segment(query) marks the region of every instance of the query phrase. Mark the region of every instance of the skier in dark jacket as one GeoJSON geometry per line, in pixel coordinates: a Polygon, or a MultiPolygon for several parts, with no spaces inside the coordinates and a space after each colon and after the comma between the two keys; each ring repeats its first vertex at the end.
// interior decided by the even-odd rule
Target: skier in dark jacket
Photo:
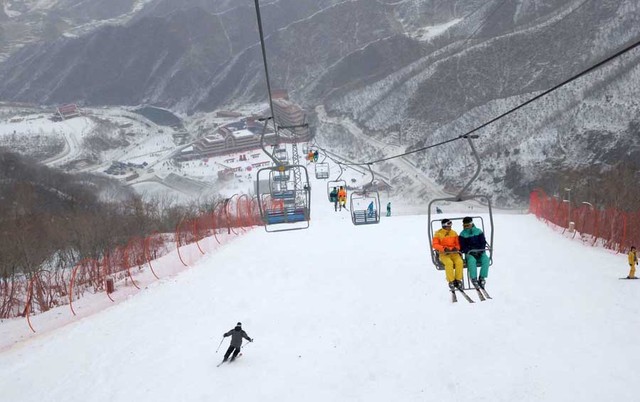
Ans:
{"type": "Polygon", "coordinates": [[[329,196],[330,200],[330,202],[333,202],[335,211],[339,210],[338,209],[338,191],[337,187],[334,187],[329,196]]]}
{"type": "Polygon", "coordinates": [[[474,224],[471,217],[465,217],[463,220],[463,230],[459,236],[459,240],[462,253],[466,255],[466,261],[469,274],[472,284],[484,288],[488,274],[490,261],[485,251],[487,244],[485,236],[481,229],[477,228],[474,224]],[[481,267],[479,276],[478,277],[477,268],[478,262],[481,267]]]}
{"type": "Polygon", "coordinates": [[[234,361],[239,353],[242,346],[242,337],[250,342],[253,341],[241,327],[241,323],[239,321],[235,328],[229,331],[222,336],[226,337],[231,336],[231,340],[230,345],[224,356],[223,362],[227,360],[232,352],[231,361],[234,361]]]}

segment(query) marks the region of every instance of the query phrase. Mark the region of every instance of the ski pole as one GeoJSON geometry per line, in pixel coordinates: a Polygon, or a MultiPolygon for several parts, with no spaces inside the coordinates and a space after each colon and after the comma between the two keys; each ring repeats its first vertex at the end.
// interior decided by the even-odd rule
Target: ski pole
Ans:
{"type": "Polygon", "coordinates": [[[245,348],[247,346],[252,343],[253,343],[253,339],[251,342],[246,343],[242,345],[241,349],[245,348]]]}
{"type": "Polygon", "coordinates": [[[215,353],[217,353],[224,339],[224,336],[221,340],[219,345],[218,348],[217,348],[215,353]]]}

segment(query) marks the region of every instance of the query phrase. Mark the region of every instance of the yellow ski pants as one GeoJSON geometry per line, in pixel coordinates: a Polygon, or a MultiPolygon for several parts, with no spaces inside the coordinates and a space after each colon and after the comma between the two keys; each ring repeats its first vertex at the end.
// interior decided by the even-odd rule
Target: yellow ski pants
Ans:
{"type": "Polygon", "coordinates": [[[440,261],[444,264],[447,282],[452,282],[454,279],[460,281],[463,279],[463,261],[461,257],[458,253],[447,254],[441,253],[439,257],[440,261]]]}

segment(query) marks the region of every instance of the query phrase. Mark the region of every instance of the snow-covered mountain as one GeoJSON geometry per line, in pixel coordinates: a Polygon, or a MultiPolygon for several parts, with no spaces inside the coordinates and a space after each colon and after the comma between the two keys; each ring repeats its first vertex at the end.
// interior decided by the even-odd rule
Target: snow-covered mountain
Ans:
{"type": "MultiPolygon", "coordinates": [[[[573,2],[558,8],[554,12],[526,22],[503,27],[501,33],[485,39],[482,28],[471,39],[449,45],[374,83],[332,98],[326,102],[331,113],[349,115],[381,138],[391,132],[401,131],[408,144],[426,145],[457,136],[483,123],[608,56],[640,36],[637,28],[640,16],[639,4],[573,2]]],[[[485,164],[484,184],[476,187],[497,194],[498,201],[505,204],[525,199],[533,186],[542,184],[551,190],[577,184],[575,176],[586,176],[582,184],[621,164],[638,172],[638,90],[640,86],[638,64],[640,51],[634,50],[605,67],[488,128],[477,142],[485,164]],[[561,171],[565,172],[565,184],[558,178],[561,171]]],[[[470,177],[472,164],[469,147],[455,144],[417,155],[415,162],[453,190],[470,177]]],[[[497,12],[483,25],[497,29],[492,23],[497,17],[497,12]]]]}
{"type": "MultiPolygon", "coordinates": [[[[610,55],[640,37],[640,4],[634,0],[585,1],[581,0],[462,1],[436,0],[377,1],[359,0],[278,0],[261,4],[273,88],[286,88],[293,99],[311,110],[322,105],[329,116],[349,119],[375,141],[407,147],[425,145],[459,135],[610,55]]],[[[132,105],[152,103],[184,112],[209,111],[219,107],[264,100],[266,96],[253,2],[215,1],[124,0],[112,2],[66,0],[45,2],[5,1],[3,17],[13,36],[3,33],[5,61],[0,64],[0,99],[41,103],[81,102],[91,105],[132,105]],[[22,29],[28,32],[17,46],[11,39],[22,29]]],[[[498,193],[501,205],[522,202],[534,184],[561,188],[575,171],[594,179],[622,164],[636,163],[639,106],[637,102],[639,50],[634,50],[594,73],[486,129],[477,143],[487,168],[476,188],[498,193]]],[[[454,192],[471,168],[468,152],[457,144],[414,156],[409,161],[454,192]]],[[[318,136],[328,147],[345,148],[350,130],[323,138],[332,128],[318,123],[318,136]]]]}

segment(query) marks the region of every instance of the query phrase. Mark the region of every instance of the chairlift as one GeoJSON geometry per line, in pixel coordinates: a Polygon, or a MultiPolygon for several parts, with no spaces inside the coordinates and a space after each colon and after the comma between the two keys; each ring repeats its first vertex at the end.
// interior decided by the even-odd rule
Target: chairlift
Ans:
{"type": "MultiPolygon", "coordinates": [[[[256,0],[255,4],[258,27],[269,102],[270,116],[264,118],[264,125],[260,141],[260,145],[263,150],[272,160],[275,166],[263,168],[256,173],[256,188],[259,212],[267,232],[304,229],[309,228],[310,214],[310,189],[308,171],[295,160],[293,164],[289,164],[285,146],[274,148],[274,156],[267,151],[264,142],[266,130],[269,120],[273,123],[276,141],[278,145],[279,131],[273,104],[273,100],[269,76],[264,36],[260,14],[259,2],[256,0]]],[[[297,154],[297,147],[292,151],[295,159],[297,154]]]]}
{"type": "Polygon", "coordinates": [[[258,206],[261,218],[267,232],[290,230],[305,229],[309,227],[310,215],[310,192],[308,172],[304,166],[298,165],[280,165],[260,169],[257,173],[257,180],[258,206]],[[302,188],[296,185],[295,180],[284,180],[283,177],[294,177],[290,173],[295,169],[299,169],[304,179],[302,188]],[[268,183],[268,188],[264,189],[264,183],[268,183]]]}
{"type": "MultiPolygon", "coordinates": [[[[478,136],[465,136],[471,148],[477,164],[477,168],[475,174],[456,196],[452,197],[432,199],[428,205],[428,236],[431,260],[437,270],[444,270],[444,266],[439,257],[439,252],[433,248],[433,239],[435,232],[441,227],[440,223],[443,215],[435,211],[439,208],[434,205],[437,204],[441,205],[445,202],[458,203],[471,200],[476,200],[481,204],[486,204],[488,212],[488,225],[485,229],[485,220],[480,216],[464,215],[472,217],[476,226],[476,222],[480,223],[479,228],[484,232],[487,243],[485,249],[472,251],[485,251],[489,259],[489,265],[493,265],[493,245],[494,229],[492,209],[490,196],[480,194],[464,195],[465,191],[478,176],[481,169],[481,162],[471,139],[478,136]],[[433,217],[434,213],[438,213],[439,217],[433,217]]],[[[465,290],[476,289],[472,286],[468,271],[467,270],[466,283],[463,279],[465,290]]],[[[465,217],[451,217],[447,216],[452,222],[461,221],[465,217]]],[[[466,269],[466,262],[463,257],[464,265],[464,269],[466,269]]]]}
{"type": "MultiPolygon", "coordinates": [[[[492,254],[492,247],[489,246],[493,241],[493,231],[490,225],[485,228],[485,220],[483,216],[479,215],[465,215],[465,217],[472,217],[474,225],[482,230],[487,240],[487,247],[483,249],[471,250],[470,251],[486,251],[491,266],[493,261],[492,254]]],[[[431,244],[436,231],[441,228],[441,219],[437,218],[431,220],[429,226],[429,240],[431,244]]],[[[438,251],[432,248],[432,262],[434,263],[437,270],[444,270],[444,266],[440,260],[438,251]]],[[[452,218],[446,218],[453,222],[454,229],[459,235],[462,230],[462,221],[464,217],[454,217],[452,218]],[[461,225],[455,225],[459,221],[461,225]]],[[[465,198],[465,200],[484,198],[485,202],[489,202],[489,199],[482,196],[476,197],[465,198]]],[[[491,222],[491,213],[489,213],[489,222],[491,222]]],[[[466,260],[464,266],[466,269],[466,260]]]]}
{"type": "Polygon", "coordinates": [[[304,229],[309,228],[310,214],[310,189],[308,171],[303,165],[290,165],[287,160],[281,160],[276,157],[277,152],[281,158],[287,153],[284,146],[274,148],[274,154],[270,154],[264,145],[264,137],[268,123],[271,118],[266,118],[260,144],[264,152],[272,159],[274,166],[266,167],[258,170],[256,174],[256,189],[259,212],[266,231],[271,232],[304,229]]]}
{"type": "Polygon", "coordinates": [[[329,163],[325,162],[326,158],[326,153],[324,158],[322,162],[320,162],[316,163],[315,168],[315,173],[316,179],[328,179],[330,176],[330,170],[329,163]]]}
{"type": "Polygon", "coordinates": [[[330,175],[329,167],[329,163],[317,163],[315,167],[315,175],[317,179],[328,179],[330,175]]]}
{"type": "Polygon", "coordinates": [[[284,164],[288,163],[288,154],[285,146],[283,146],[275,148],[273,156],[281,163],[284,164]]]}
{"type": "Polygon", "coordinates": [[[287,182],[290,180],[290,176],[289,171],[285,170],[286,171],[279,171],[276,173],[270,176],[269,179],[275,182],[287,182]]]}
{"type": "Polygon", "coordinates": [[[363,186],[363,188],[359,190],[355,190],[351,192],[350,201],[350,210],[353,224],[356,225],[375,224],[380,222],[380,199],[378,191],[374,189],[374,175],[370,165],[368,165],[372,178],[368,186],[363,186]]]}

